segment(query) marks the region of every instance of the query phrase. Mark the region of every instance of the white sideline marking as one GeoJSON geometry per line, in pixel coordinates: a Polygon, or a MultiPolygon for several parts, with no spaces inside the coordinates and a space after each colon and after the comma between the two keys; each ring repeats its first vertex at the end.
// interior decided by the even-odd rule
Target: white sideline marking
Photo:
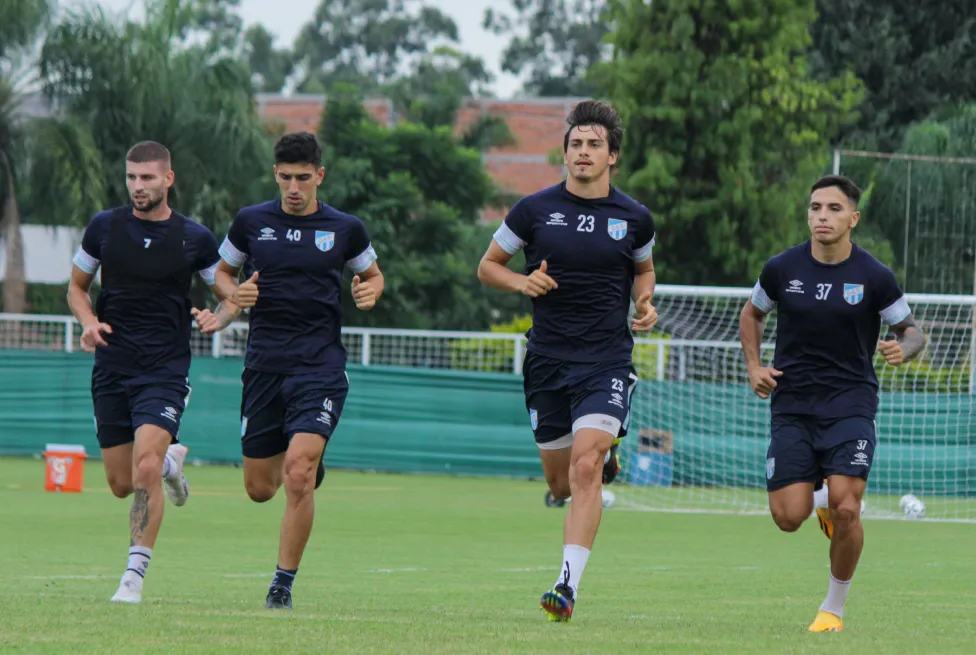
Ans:
{"type": "Polygon", "coordinates": [[[533,572],[550,570],[554,567],[550,566],[537,566],[535,567],[519,568],[501,569],[501,572],[533,572]]]}
{"type": "Polygon", "coordinates": [[[50,576],[25,576],[24,579],[35,580],[55,580],[59,579],[70,580],[87,580],[100,579],[110,577],[107,575],[52,575],[50,576]]]}
{"type": "Polygon", "coordinates": [[[379,573],[384,574],[400,572],[411,572],[424,571],[428,570],[424,567],[410,567],[406,568],[384,569],[378,569],[362,571],[365,573],[379,573]]]}
{"type": "Polygon", "coordinates": [[[238,574],[232,573],[228,573],[226,574],[222,574],[222,577],[229,578],[272,578],[274,574],[272,573],[242,573],[238,574]]]}

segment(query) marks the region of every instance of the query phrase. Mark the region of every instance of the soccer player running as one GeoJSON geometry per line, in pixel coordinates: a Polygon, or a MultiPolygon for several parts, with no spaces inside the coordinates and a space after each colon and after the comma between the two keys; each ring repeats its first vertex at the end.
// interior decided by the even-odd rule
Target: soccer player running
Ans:
{"type": "Polygon", "coordinates": [[[95,356],[91,385],[97,436],[110,489],[119,499],[134,495],[130,513],[130,544],[127,567],[112,602],[140,603],[143,583],[163,517],[162,482],[173,505],[183,506],[190,492],[183,470],[187,449],[177,439],[182,416],[190,396],[189,384],[191,315],[205,334],[225,328],[237,309],[222,302],[216,312],[192,308],[189,293],[194,271],[212,288],[219,258],[216,239],[208,229],[169,208],[168,193],[175,179],[168,150],[160,144],[146,141],[134,145],[126,155],[126,180],[131,204],[96,214],[87,227],[75,257],[67,297],[71,311],[82,327],[81,347],[95,356]],[[88,292],[100,266],[102,288],[94,309],[88,292]]]}
{"type": "Polygon", "coordinates": [[[890,366],[897,366],[918,356],[926,341],[891,270],[851,241],[851,231],[859,222],[858,202],[862,191],[850,180],[841,176],[825,176],[812,186],[807,216],[812,239],[772,257],[765,265],[750,297],[740,315],[740,337],[751,387],[760,398],[771,398],[771,439],[767,453],[766,474],[770,511],[776,525],[785,532],[795,532],[816,508],[821,528],[830,540],[830,580],[827,595],[809,630],[813,632],[842,631],[844,606],[863,544],[863,528],[860,519],[861,501],[872,464],[877,439],[875,417],[878,405],[878,381],[871,361],[877,348],[890,366]],[[762,365],[760,352],[765,316],[775,308],[778,312],[773,366],[762,365]],[[879,341],[881,321],[892,329],[897,338],[879,341]]]}
{"type": "Polygon", "coordinates": [[[277,566],[266,599],[266,608],[292,608],[292,585],[312,529],[314,514],[314,494],[324,477],[323,452],[338,423],[349,386],[345,370],[347,355],[340,339],[342,274],[346,267],[353,273],[352,292],[357,308],[370,311],[384,290],[384,281],[364,223],[317,200],[317,190],[324,177],[321,148],[311,133],[296,133],[282,136],[276,145],[274,173],[282,197],[240,210],[219,250],[222,258],[217,274],[217,285],[242,308],[250,308],[249,335],[242,381],[241,431],[245,490],[254,502],[267,502],[285,485],[286,507],[281,527],[277,566]],[[237,286],[240,269],[246,262],[254,272],[247,281],[237,286]]]}
{"type": "Polygon", "coordinates": [[[658,317],[651,303],[655,280],[651,254],[656,230],[649,210],[610,185],[610,172],[618,157],[623,134],[619,117],[613,108],[594,99],[578,103],[567,118],[568,129],[564,137],[564,161],[569,173],[565,182],[523,198],[512,207],[480,263],[477,276],[485,284],[506,292],[521,293],[532,298],[533,318],[523,368],[526,405],[549,489],[556,500],[573,497],[565,520],[562,568],[554,587],[543,595],[540,605],[552,621],[570,621],[576,601],[578,589],[602,517],[601,484],[612,482],[620,468],[615,449],[627,430],[631,396],[638,379],[632,362],[633,338],[631,331],[650,331],[658,317]],[[527,274],[515,273],[506,266],[514,254],[524,248],[527,274]],[[631,297],[636,301],[637,316],[628,324],[631,297]]]}

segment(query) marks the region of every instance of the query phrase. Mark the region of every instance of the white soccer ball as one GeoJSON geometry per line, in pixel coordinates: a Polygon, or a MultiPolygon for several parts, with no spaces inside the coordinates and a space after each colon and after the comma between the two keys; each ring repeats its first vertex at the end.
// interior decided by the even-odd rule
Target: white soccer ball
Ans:
{"type": "Polygon", "coordinates": [[[925,504],[918,498],[911,494],[906,494],[899,500],[899,506],[907,518],[916,519],[924,517],[925,513],[925,504]]]}
{"type": "Polygon", "coordinates": [[[602,491],[602,505],[604,509],[609,509],[615,505],[616,499],[614,492],[608,489],[603,488],[602,491]]]}
{"type": "Polygon", "coordinates": [[[860,517],[864,517],[866,510],[866,502],[867,501],[862,498],[861,502],[860,511],[860,517]]]}

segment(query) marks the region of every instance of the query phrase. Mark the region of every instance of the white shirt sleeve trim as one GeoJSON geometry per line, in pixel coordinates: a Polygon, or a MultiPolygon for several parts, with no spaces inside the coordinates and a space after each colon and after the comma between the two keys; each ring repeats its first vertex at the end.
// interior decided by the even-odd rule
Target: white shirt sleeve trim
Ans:
{"type": "Polygon", "coordinates": [[[752,304],[760,311],[765,314],[767,314],[775,308],[775,302],[771,300],[766,292],[758,281],[753,288],[751,299],[752,304]]]}
{"type": "Polygon", "coordinates": [[[655,244],[655,239],[653,236],[650,241],[645,245],[633,251],[633,257],[636,262],[643,262],[648,260],[651,256],[654,244],[655,244]]]}
{"type": "Polygon", "coordinates": [[[888,307],[880,311],[881,319],[888,325],[895,325],[901,322],[911,314],[911,310],[906,298],[902,296],[888,307]]]}
{"type": "Polygon", "coordinates": [[[221,258],[231,266],[237,268],[243,266],[247,259],[247,255],[239,250],[225,237],[218,251],[221,258]]]}
{"type": "Polygon", "coordinates": [[[219,263],[219,262],[205,269],[201,269],[198,273],[205,284],[212,287],[215,283],[215,276],[219,263]]]}
{"type": "Polygon", "coordinates": [[[522,240],[503,222],[493,235],[493,239],[510,255],[514,255],[527,244],[522,240]]]}
{"type": "Polygon", "coordinates": [[[377,261],[377,256],[373,247],[370,244],[362,253],[346,262],[346,264],[354,274],[361,273],[369,268],[373,262],[377,261]]]}
{"type": "Polygon", "coordinates": [[[81,247],[79,247],[73,259],[73,264],[86,273],[94,276],[100,266],[100,261],[89,254],[81,247]]]}

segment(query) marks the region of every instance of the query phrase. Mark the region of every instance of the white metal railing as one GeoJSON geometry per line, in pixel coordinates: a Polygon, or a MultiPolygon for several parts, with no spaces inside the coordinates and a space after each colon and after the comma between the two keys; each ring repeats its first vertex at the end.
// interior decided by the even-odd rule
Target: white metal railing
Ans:
{"type": "MultiPolygon", "coordinates": [[[[635,360],[641,358],[644,377],[685,380],[690,366],[705,375],[703,368],[716,369],[707,374],[711,377],[722,374],[721,368],[739,368],[742,360],[738,355],[737,321],[742,302],[752,294],[749,288],[703,287],[658,284],[655,295],[663,330],[636,340],[635,360]],[[714,353],[703,358],[702,352],[714,353]]],[[[342,329],[343,342],[349,353],[349,360],[363,365],[392,365],[521,373],[526,341],[523,335],[506,333],[347,327],[342,329]]],[[[949,344],[957,359],[967,357],[971,371],[969,389],[976,389],[976,366],[971,365],[976,346],[975,316],[976,296],[956,295],[908,294],[907,298],[921,320],[934,328],[930,335],[932,342],[949,344]]],[[[0,348],[56,350],[70,353],[76,351],[81,329],[73,317],[27,314],[0,314],[0,348]]],[[[225,330],[212,335],[204,335],[194,330],[191,345],[195,356],[229,357],[243,355],[246,348],[247,322],[235,322],[225,330]]],[[[775,344],[768,342],[762,345],[764,352],[773,349],[775,344]]]]}

